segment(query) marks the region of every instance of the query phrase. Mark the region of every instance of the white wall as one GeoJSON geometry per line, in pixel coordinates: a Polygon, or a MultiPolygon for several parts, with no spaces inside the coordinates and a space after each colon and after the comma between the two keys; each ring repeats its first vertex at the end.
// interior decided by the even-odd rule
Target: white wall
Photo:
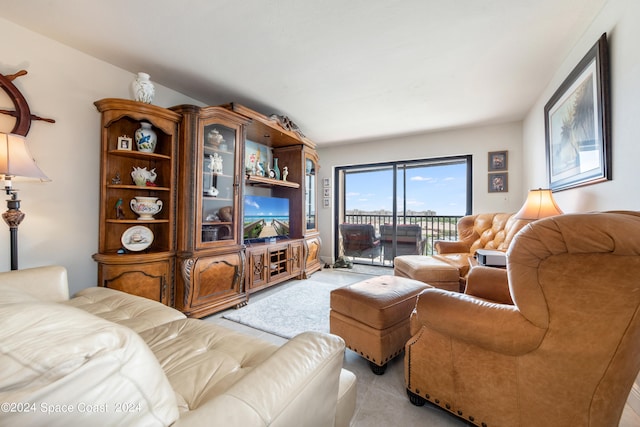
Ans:
{"type": "MultiPolygon", "coordinates": [[[[0,73],[7,76],[24,68],[29,74],[12,81],[25,97],[33,114],[56,120],[55,124],[34,120],[27,138],[29,147],[39,166],[52,181],[47,183],[17,182],[13,185],[20,190],[21,210],[27,215],[19,228],[19,267],[23,268],[51,264],[61,264],[68,268],[71,292],[96,284],[96,264],[91,257],[98,247],[99,152],[100,144],[100,116],[93,104],[97,100],[109,97],[130,98],[129,88],[136,71],[147,71],[153,77],[153,70],[137,70],[127,71],[98,60],[0,18],[0,73]]],[[[156,97],[153,103],[164,107],[185,103],[203,104],[156,84],[156,97]]],[[[3,222],[0,226],[0,271],[10,269],[9,229],[3,222]]],[[[0,115],[0,131],[9,132],[13,127],[14,119],[8,116],[0,115]]],[[[15,109],[4,93],[0,91],[0,109],[15,109]]]]}
{"type": "Polygon", "coordinates": [[[572,70],[603,33],[607,33],[610,53],[612,148],[612,172],[613,180],[554,193],[555,199],[565,213],[620,209],[640,210],[640,199],[638,195],[637,184],[640,180],[640,170],[638,163],[640,152],[639,136],[637,123],[640,118],[640,51],[637,44],[640,39],[640,3],[636,0],[610,0],[585,33],[558,70],[523,122],[523,136],[524,158],[530,160],[524,163],[523,177],[526,187],[547,186],[545,149],[544,106],[553,94],[572,70]]]}
{"type": "MultiPolygon", "coordinates": [[[[521,122],[499,125],[461,129],[352,144],[332,146],[318,149],[320,160],[319,182],[328,177],[334,187],[333,176],[336,167],[360,164],[462,155],[472,155],[473,169],[473,204],[472,209],[473,213],[492,212],[515,212],[520,208],[526,197],[526,189],[522,183],[522,131],[521,122]],[[489,193],[487,180],[488,166],[488,152],[508,150],[508,193],[489,193]]],[[[319,227],[322,241],[321,258],[326,262],[332,262],[335,256],[332,252],[334,246],[333,199],[331,208],[323,208],[321,202],[319,210],[319,227]]]]}

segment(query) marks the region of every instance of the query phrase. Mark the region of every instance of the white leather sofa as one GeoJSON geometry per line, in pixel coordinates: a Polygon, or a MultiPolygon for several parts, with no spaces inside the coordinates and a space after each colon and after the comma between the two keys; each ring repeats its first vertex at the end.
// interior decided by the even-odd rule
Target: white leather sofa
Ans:
{"type": "Polygon", "coordinates": [[[87,288],[69,300],[66,270],[58,265],[0,273],[0,425],[23,426],[243,426],[348,426],[355,409],[356,392],[355,375],[343,369],[344,342],[337,336],[310,332],[301,334],[280,347],[203,320],[189,319],[178,311],[153,301],[105,288],[87,288]]]}

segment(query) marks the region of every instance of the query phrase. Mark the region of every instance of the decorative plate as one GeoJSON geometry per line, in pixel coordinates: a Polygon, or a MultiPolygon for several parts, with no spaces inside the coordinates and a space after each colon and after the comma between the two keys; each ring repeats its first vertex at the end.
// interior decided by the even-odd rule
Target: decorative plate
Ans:
{"type": "Polygon", "coordinates": [[[129,228],[122,234],[121,241],[125,248],[130,251],[140,251],[144,250],[150,246],[154,239],[153,232],[148,227],[142,226],[133,226],[129,228]]]}

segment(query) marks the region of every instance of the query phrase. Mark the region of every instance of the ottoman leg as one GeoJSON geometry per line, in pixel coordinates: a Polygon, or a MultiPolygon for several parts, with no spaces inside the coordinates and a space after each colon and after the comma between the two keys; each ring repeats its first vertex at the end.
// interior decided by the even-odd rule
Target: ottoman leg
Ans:
{"type": "Polygon", "coordinates": [[[414,393],[408,389],[407,390],[407,394],[411,403],[416,406],[424,406],[426,402],[426,399],[414,393]]]}
{"type": "Polygon", "coordinates": [[[380,366],[371,361],[369,361],[369,365],[372,371],[375,375],[383,375],[385,372],[387,367],[387,363],[383,364],[385,365],[380,366]]]}

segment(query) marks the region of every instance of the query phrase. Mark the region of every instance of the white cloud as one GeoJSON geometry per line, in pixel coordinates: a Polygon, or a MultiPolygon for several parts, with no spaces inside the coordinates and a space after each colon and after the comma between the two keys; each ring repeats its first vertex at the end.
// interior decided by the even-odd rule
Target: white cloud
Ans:
{"type": "Polygon", "coordinates": [[[435,181],[434,178],[428,177],[416,176],[409,179],[412,181],[424,181],[431,182],[435,181]]]}

